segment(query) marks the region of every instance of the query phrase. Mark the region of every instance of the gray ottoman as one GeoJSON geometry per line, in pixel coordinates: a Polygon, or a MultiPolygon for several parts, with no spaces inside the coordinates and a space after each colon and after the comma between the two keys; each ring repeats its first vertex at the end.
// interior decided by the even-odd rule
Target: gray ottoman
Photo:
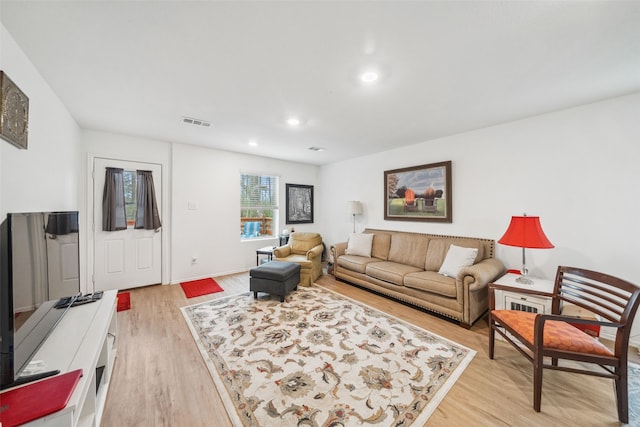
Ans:
{"type": "Polygon", "coordinates": [[[254,268],[250,269],[250,291],[254,291],[254,298],[257,298],[257,292],[263,292],[279,296],[282,303],[286,295],[291,291],[296,289],[300,281],[300,265],[296,263],[277,261],[271,261],[254,268]]]}

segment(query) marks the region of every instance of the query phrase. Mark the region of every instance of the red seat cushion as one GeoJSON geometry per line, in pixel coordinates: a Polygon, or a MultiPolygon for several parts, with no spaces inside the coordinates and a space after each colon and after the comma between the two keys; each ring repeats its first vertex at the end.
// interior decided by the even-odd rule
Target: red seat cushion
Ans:
{"type": "MultiPolygon", "coordinates": [[[[609,349],[596,339],[592,337],[568,323],[561,321],[550,321],[545,322],[543,341],[546,348],[605,356],[615,356],[609,349]]],[[[491,312],[495,321],[501,324],[507,325],[523,337],[529,344],[533,345],[534,333],[534,325],[535,319],[539,314],[513,310],[494,310],[491,312]]]]}

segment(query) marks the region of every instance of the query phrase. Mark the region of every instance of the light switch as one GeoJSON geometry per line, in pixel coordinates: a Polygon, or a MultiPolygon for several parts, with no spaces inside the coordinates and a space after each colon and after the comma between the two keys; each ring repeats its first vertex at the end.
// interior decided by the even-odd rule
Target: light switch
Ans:
{"type": "Polygon", "coordinates": [[[191,210],[197,210],[197,202],[193,201],[188,201],[188,209],[191,210]]]}

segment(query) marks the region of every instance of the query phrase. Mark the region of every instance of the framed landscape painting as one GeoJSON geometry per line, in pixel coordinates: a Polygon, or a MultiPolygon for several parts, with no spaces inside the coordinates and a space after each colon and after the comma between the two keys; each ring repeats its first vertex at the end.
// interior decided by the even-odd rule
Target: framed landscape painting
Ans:
{"type": "Polygon", "coordinates": [[[286,224],[313,223],[313,185],[286,184],[286,224]]]}
{"type": "Polygon", "coordinates": [[[422,221],[452,223],[452,206],[451,161],[444,162],[435,163],[386,171],[384,173],[384,184],[385,220],[422,221]]]}

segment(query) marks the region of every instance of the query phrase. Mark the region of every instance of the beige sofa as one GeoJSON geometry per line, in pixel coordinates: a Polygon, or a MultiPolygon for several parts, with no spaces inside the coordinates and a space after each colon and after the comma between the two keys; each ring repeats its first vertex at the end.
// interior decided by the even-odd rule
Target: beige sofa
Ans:
{"type": "Polygon", "coordinates": [[[295,232],[291,234],[287,245],[275,248],[273,254],[273,260],[298,263],[301,267],[300,274],[300,285],[305,286],[311,286],[316,279],[322,275],[322,266],[321,262],[323,249],[322,238],[320,234],[307,232],[295,232]]]}
{"type": "Polygon", "coordinates": [[[334,265],[334,274],[337,279],[343,280],[457,320],[463,326],[468,328],[488,310],[488,292],[487,285],[503,273],[504,269],[502,262],[494,258],[494,240],[486,239],[370,229],[366,229],[362,234],[373,234],[370,256],[352,255],[345,253],[348,242],[334,244],[331,248],[334,265]],[[471,266],[461,268],[456,277],[449,277],[439,273],[451,245],[464,248],[478,248],[475,260],[471,254],[471,266]]]}

